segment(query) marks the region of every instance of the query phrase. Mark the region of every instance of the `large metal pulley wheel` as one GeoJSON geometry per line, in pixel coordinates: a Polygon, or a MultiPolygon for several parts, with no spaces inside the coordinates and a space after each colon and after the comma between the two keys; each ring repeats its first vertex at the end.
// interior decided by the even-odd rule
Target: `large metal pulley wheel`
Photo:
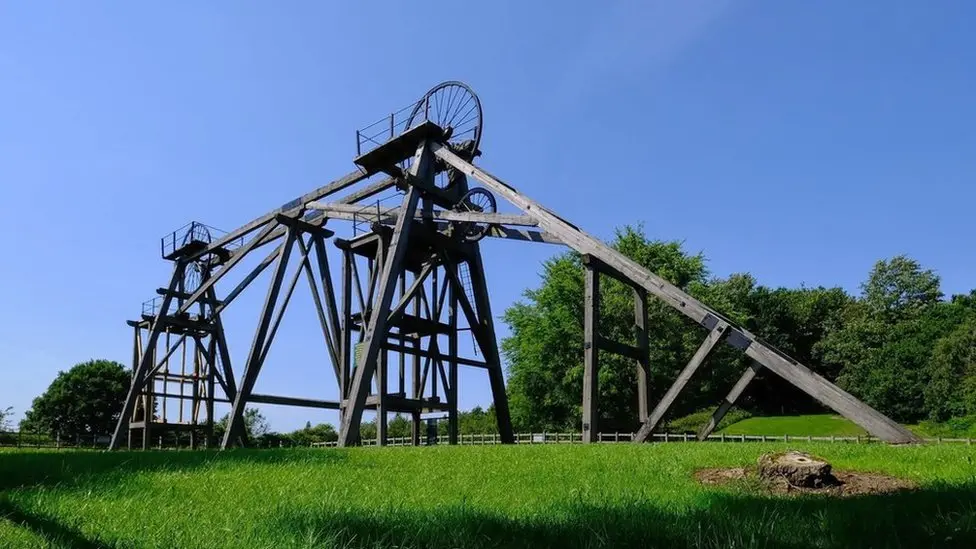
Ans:
{"type": "MultiPolygon", "coordinates": [[[[404,131],[427,121],[437,124],[445,133],[444,143],[456,154],[469,161],[478,155],[482,131],[482,110],[480,100],[470,87],[459,81],[448,81],[437,85],[425,94],[415,105],[406,121],[404,131]]],[[[435,178],[435,185],[443,190],[452,187],[465,176],[438,160],[438,172],[435,178]]]]}
{"type": "MultiPolygon", "coordinates": [[[[478,187],[472,189],[465,193],[453,209],[459,212],[497,214],[497,206],[494,196],[486,189],[478,187]]],[[[485,236],[490,228],[491,223],[462,221],[455,224],[455,229],[461,239],[471,242],[479,241],[485,236]]]]}

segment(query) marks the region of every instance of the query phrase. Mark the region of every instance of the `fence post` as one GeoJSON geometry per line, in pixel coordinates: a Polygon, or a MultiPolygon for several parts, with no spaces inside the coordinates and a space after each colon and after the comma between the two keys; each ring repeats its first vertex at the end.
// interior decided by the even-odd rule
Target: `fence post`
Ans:
{"type": "Polygon", "coordinates": [[[761,437],[761,442],[765,443],[766,441],[766,437],[767,436],[763,435],[761,437]]]}
{"type": "Polygon", "coordinates": [[[686,432],[684,433],[683,434],[683,442],[688,442],[688,433],[686,432]]]}
{"type": "Polygon", "coordinates": [[[744,442],[746,441],[745,436],[745,434],[741,434],[740,437],[740,442],[744,442]]]}
{"type": "Polygon", "coordinates": [[[724,432],[722,433],[720,433],[720,441],[722,442],[726,442],[726,436],[724,432]]]}
{"type": "Polygon", "coordinates": [[[614,435],[614,442],[619,442],[619,432],[615,432],[614,435]]]}
{"type": "Polygon", "coordinates": [[[664,442],[669,442],[669,433],[666,431],[664,434],[664,442]]]}

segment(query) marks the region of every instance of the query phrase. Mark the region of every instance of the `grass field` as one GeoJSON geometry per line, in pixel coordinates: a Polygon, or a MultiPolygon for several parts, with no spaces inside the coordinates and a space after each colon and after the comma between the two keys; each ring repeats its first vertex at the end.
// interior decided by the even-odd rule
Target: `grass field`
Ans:
{"type": "Polygon", "coordinates": [[[766,435],[781,436],[785,435],[808,436],[866,436],[867,432],[857,425],[841,416],[825,414],[805,415],[766,417],[751,417],[736,422],[724,428],[721,432],[736,435],[766,435]]]}
{"type": "MultiPolygon", "coordinates": [[[[724,433],[729,435],[808,436],[834,436],[843,437],[866,436],[867,432],[856,424],[839,415],[831,414],[818,414],[783,416],[752,417],[740,412],[738,415],[729,413],[714,434],[724,433]]],[[[937,424],[930,422],[905,426],[919,436],[930,438],[942,437],[947,438],[976,438],[976,418],[963,418],[944,424],[937,424]]],[[[696,432],[711,416],[710,409],[672,420],[669,425],[670,432],[696,432]]]]}
{"type": "Polygon", "coordinates": [[[631,547],[976,547],[976,451],[964,445],[909,447],[823,443],[790,445],[827,457],[837,468],[899,474],[921,483],[921,489],[913,493],[841,499],[765,496],[749,486],[709,488],[698,485],[690,476],[697,467],[751,465],[762,452],[786,447],[780,443],[676,443],[645,445],[579,445],[330,449],[200,452],[97,453],[93,452],[0,452],[0,547],[144,548],[199,547],[269,548],[342,547],[552,547],[567,548],[631,547]]]}

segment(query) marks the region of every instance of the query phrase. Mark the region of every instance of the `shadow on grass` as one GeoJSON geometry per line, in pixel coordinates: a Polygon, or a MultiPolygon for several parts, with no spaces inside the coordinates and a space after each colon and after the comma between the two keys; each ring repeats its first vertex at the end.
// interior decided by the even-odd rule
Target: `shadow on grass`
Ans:
{"type": "Polygon", "coordinates": [[[40,536],[49,544],[54,547],[60,547],[76,549],[112,549],[114,545],[101,543],[87,537],[75,529],[71,528],[52,518],[23,510],[13,503],[4,499],[0,499],[0,519],[5,519],[40,536]]]}
{"type": "Polygon", "coordinates": [[[318,515],[305,511],[285,514],[272,526],[314,542],[310,546],[323,547],[476,548],[557,548],[634,547],[704,548],[749,547],[774,549],[878,547],[976,547],[976,485],[929,489],[892,495],[837,499],[814,496],[791,498],[715,493],[706,497],[704,506],[682,509],[669,509],[666,501],[639,501],[602,507],[581,502],[568,506],[554,506],[539,514],[516,519],[478,509],[459,507],[442,507],[426,512],[391,508],[357,512],[339,511],[318,515]]]}
{"type": "Polygon", "coordinates": [[[0,452],[0,491],[21,488],[57,485],[71,487],[99,481],[107,476],[117,477],[121,475],[146,471],[186,471],[206,467],[246,463],[263,464],[307,462],[311,466],[336,464],[345,460],[347,455],[344,451],[327,449],[261,450],[236,449],[224,451],[125,451],[113,452],[79,451],[0,452]]]}

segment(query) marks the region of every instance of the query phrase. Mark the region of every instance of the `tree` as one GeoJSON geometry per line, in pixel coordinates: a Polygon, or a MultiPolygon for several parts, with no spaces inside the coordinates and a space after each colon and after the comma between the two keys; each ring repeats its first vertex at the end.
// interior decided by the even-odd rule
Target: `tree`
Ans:
{"type": "Polygon", "coordinates": [[[331,424],[323,423],[312,426],[310,422],[306,422],[306,426],[302,429],[284,435],[284,437],[294,445],[299,446],[309,446],[313,443],[328,442],[333,442],[338,439],[338,435],[335,429],[331,424]]]}
{"type": "MultiPolygon", "coordinates": [[[[923,269],[916,261],[904,256],[897,256],[889,260],[878,261],[862,286],[861,299],[845,309],[840,328],[827,334],[819,347],[825,363],[840,372],[836,380],[840,386],[897,421],[910,422],[930,417],[937,396],[958,369],[952,362],[949,350],[943,349],[941,362],[933,360],[936,343],[952,333],[972,315],[973,310],[965,298],[943,301],[939,278],[930,270],[923,269]],[[939,387],[929,387],[931,381],[939,381],[939,387]]],[[[944,417],[944,410],[935,413],[944,417]]]]}
{"type": "Polygon", "coordinates": [[[941,299],[940,278],[931,270],[923,270],[917,261],[903,255],[899,255],[888,260],[881,260],[876,263],[867,281],[862,285],[863,299],[871,313],[889,320],[898,320],[918,314],[926,307],[935,303],[941,299]]]}
{"type": "Polygon", "coordinates": [[[34,399],[31,409],[26,412],[23,427],[68,437],[110,433],[115,427],[125,400],[131,380],[131,374],[119,363],[106,360],[91,360],[76,365],[67,371],[61,371],[43,394],[34,399]]]}
{"type": "Polygon", "coordinates": [[[13,407],[8,407],[5,409],[0,409],[0,431],[4,431],[9,429],[11,427],[10,422],[10,418],[13,414],[13,407]]]}
{"type": "Polygon", "coordinates": [[[948,335],[940,339],[935,345],[931,360],[931,378],[924,391],[925,405],[930,419],[937,421],[944,421],[954,417],[976,415],[976,319],[971,318],[948,335]]]}
{"type": "MultiPolygon", "coordinates": [[[[256,408],[246,408],[243,415],[245,430],[248,440],[253,441],[269,433],[270,431],[270,424],[260,411],[256,408]]],[[[224,415],[221,419],[214,424],[214,430],[215,436],[219,438],[223,436],[227,429],[229,421],[229,413],[224,415]]]]}
{"type": "MultiPolygon", "coordinates": [[[[524,293],[525,300],[510,307],[503,317],[513,333],[501,343],[509,373],[509,399],[513,422],[517,430],[562,430],[579,428],[583,373],[583,271],[580,255],[568,252],[544,262],[541,285],[524,293]]],[[[610,246],[682,288],[704,281],[706,273],[703,256],[684,253],[679,242],[652,241],[643,234],[641,227],[628,226],[616,231],[610,246]]],[[[652,373],[651,387],[657,395],[662,395],[666,386],[691,355],[698,343],[688,338],[686,332],[690,322],[664,304],[652,299],[648,307],[650,338],[652,373]]],[[[636,428],[636,368],[633,360],[606,353],[601,356],[599,377],[601,428],[625,431],[636,428]]],[[[601,336],[625,343],[635,343],[633,293],[630,287],[608,277],[601,277],[601,336]]]]}

